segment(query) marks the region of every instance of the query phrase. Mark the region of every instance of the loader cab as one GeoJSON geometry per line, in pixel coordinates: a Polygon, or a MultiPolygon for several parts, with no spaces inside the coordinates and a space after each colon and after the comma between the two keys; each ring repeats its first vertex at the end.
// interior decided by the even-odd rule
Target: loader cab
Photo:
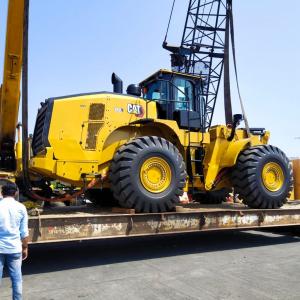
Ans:
{"type": "Polygon", "coordinates": [[[144,99],[151,101],[155,101],[157,104],[158,118],[163,119],[173,120],[177,121],[179,127],[182,128],[198,131],[202,128],[202,117],[204,110],[204,99],[201,95],[201,78],[181,73],[178,73],[165,70],[160,70],[141,83],[144,99]]]}

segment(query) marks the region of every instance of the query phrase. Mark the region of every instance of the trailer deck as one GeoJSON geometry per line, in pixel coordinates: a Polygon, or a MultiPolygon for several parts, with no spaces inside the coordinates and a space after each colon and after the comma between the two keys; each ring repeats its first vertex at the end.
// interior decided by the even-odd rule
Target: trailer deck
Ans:
{"type": "Polygon", "coordinates": [[[37,243],[56,242],[93,239],[124,237],[179,233],[221,230],[244,229],[255,229],[269,227],[292,226],[300,226],[300,201],[292,201],[280,209],[268,209],[262,210],[250,209],[242,204],[203,205],[195,204],[178,206],[174,212],[145,214],[125,213],[113,213],[111,209],[106,209],[95,207],[88,205],[77,207],[59,207],[41,211],[36,211],[38,215],[29,217],[29,223],[30,243],[37,243]]]}

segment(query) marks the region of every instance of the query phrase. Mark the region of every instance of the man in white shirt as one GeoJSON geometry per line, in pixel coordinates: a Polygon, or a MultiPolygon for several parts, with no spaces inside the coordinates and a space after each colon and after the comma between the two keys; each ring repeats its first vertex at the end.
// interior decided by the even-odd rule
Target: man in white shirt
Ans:
{"type": "Polygon", "coordinates": [[[2,277],[4,265],[6,265],[12,282],[13,296],[12,300],[22,300],[22,271],[21,273],[22,260],[26,259],[28,255],[28,215],[25,206],[17,201],[16,200],[18,196],[18,187],[13,182],[9,182],[2,186],[2,193],[3,199],[0,199],[0,281],[2,277]]]}

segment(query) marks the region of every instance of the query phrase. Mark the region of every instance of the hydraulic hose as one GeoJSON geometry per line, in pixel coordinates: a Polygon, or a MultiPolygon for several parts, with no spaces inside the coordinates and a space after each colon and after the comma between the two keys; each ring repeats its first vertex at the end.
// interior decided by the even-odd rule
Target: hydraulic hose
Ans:
{"type": "Polygon", "coordinates": [[[72,194],[69,194],[65,195],[62,197],[49,198],[41,196],[35,193],[31,190],[29,196],[35,200],[49,202],[62,202],[71,200],[79,196],[85,192],[87,190],[85,189],[90,189],[94,187],[96,184],[100,182],[100,179],[93,179],[87,186],[72,194]]]}

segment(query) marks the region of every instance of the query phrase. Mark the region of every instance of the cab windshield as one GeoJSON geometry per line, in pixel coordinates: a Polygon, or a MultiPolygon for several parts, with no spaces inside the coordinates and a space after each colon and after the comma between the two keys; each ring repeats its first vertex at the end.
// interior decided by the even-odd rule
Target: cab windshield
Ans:
{"type": "Polygon", "coordinates": [[[161,104],[166,104],[166,102],[174,103],[174,110],[189,110],[193,109],[194,90],[194,86],[192,82],[186,79],[177,77],[172,81],[158,80],[151,83],[147,85],[145,91],[144,98],[156,101],[161,104]]]}
{"type": "Polygon", "coordinates": [[[168,82],[164,81],[156,81],[154,82],[149,84],[146,89],[146,94],[145,92],[144,98],[148,99],[149,100],[155,100],[157,101],[162,100],[162,102],[163,102],[169,99],[169,93],[168,82]]]}

